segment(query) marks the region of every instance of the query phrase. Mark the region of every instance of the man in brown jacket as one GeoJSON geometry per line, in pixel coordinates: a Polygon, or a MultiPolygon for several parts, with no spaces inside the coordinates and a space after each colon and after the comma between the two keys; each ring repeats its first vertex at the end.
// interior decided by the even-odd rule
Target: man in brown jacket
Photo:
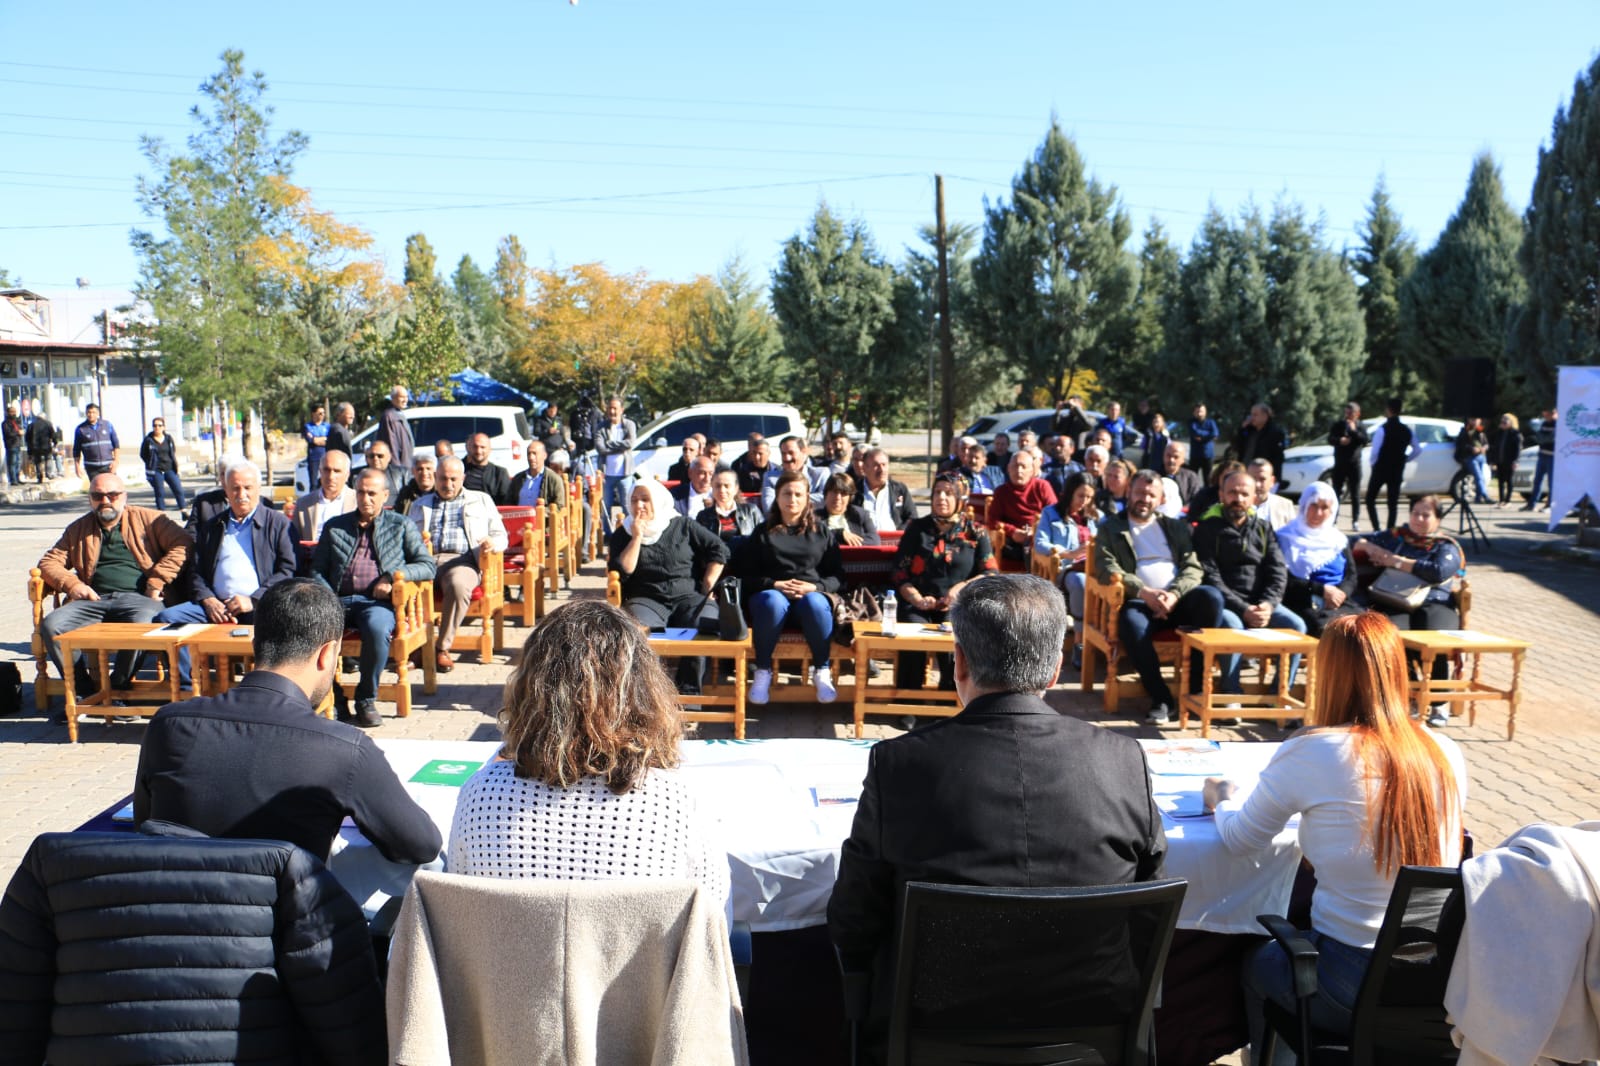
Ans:
{"type": "MultiPolygon", "coordinates": [[[[190,558],[194,542],[182,527],[157,510],[128,505],[125,483],[114,473],[94,476],[90,486],[91,512],[70,523],[56,544],[41,558],[39,566],[47,586],[66,595],[67,601],[45,616],[40,628],[50,656],[65,677],[56,642],[58,635],[100,621],[151,622],[162,609],[169,590],[190,558]]],[[[117,682],[124,681],[133,661],[130,653],[118,653],[115,670],[117,682]]],[[[81,691],[91,691],[98,685],[80,668],[78,679],[81,691]]],[[[174,603],[183,599],[180,589],[172,589],[174,603]]]]}

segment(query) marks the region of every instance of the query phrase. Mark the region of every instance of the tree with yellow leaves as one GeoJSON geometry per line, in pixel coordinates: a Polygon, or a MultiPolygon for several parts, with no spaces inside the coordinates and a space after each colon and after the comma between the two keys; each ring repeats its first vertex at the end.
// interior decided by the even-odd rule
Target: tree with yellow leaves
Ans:
{"type": "Polygon", "coordinates": [[[599,395],[626,393],[670,357],[674,349],[673,315],[677,288],[673,283],[652,280],[642,272],[611,274],[599,263],[582,263],[563,270],[532,270],[531,330],[523,346],[515,350],[531,380],[596,389],[599,395]]]}

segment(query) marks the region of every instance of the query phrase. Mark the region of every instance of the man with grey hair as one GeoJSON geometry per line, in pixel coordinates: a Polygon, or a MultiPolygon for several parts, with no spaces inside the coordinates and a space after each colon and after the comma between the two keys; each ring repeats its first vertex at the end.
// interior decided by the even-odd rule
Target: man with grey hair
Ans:
{"type": "Polygon", "coordinates": [[[410,469],[414,446],[413,432],[403,414],[409,403],[409,391],[403,386],[397,386],[391,391],[390,399],[380,417],[380,424],[373,438],[388,445],[391,461],[402,471],[410,469]]]}
{"type": "Polygon", "coordinates": [[[342,451],[348,458],[353,458],[352,429],[355,419],[355,408],[348,402],[341,402],[336,406],[334,418],[329,427],[326,446],[328,450],[342,451]]]}
{"type": "Polygon", "coordinates": [[[916,503],[908,486],[889,477],[890,466],[888,453],[882,447],[873,447],[866,452],[862,466],[864,476],[852,501],[873,517],[875,526],[879,531],[904,530],[917,516],[916,503]]]}
{"type": "Polygon", "coordinates": [[[450,653],[457,631],[471,603],[471,594],[480,581],[483,551],[487,548],[504,553],[509,539],[494,499],[485,492],[464,488],[464,462],[453,455],[438,463],[434,491],[417,498],[407,514],[420,530],[428,533],[436,562],[435,589],[439,597],[440,627],[436,644],[436,669],[445,673],[456,665],[450,653]]]}
{"type": "MultiPolygon", "coordinates": [[[[873,994],[866,1029],[869,1042],[882,1041],[894,973],[891,956],[906,881],[1013,887],[1107,885],[1160,878],[1167,846],[1142,750],[1135,740],[1058,713],[1042,697],[1059,675],[1067,616],[1061,592],[1041,578],[1022,574],[984,576],[968,585],[952,605],[956,688],[964,708],[956,716],[873,746],[850,838],[843,844],[838,875],[828,909],[829,932],[847,972],[873,972],[873,994]]],[[[1070,972],[1045,977],[1007,960],[974,959],[984,1000],[1003,1005],[1025,990],[1037,996],[1039,980],[1072,980],[1070,972]]]]}
{"type": "MultiPolygon", "coordinates": [[[[189,600],[163,609],[154,620],[163,623],[253,625],[257,603],[270,587],[294,577],[297,559],[291,521],[282,514],[261,502],[261,470],[249,460],[236,460],[227,468],[222,483],[228,507],[196,524],[196,544],[189,600]]],[[[180,652],[180,678],[186,687],[190,681],[189,653],[180,652]]]]}

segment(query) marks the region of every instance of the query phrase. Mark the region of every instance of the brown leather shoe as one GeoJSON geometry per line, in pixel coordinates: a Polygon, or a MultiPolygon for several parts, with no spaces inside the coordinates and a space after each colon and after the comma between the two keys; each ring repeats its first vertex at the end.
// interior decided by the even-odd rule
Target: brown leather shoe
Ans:
{"type": "Polygon", "coordinates": [[[438,672],[449,672],[455,667],[455,661],[448,650],[444,649],[438,649],[436,656],[436,668],[438,672]]]}

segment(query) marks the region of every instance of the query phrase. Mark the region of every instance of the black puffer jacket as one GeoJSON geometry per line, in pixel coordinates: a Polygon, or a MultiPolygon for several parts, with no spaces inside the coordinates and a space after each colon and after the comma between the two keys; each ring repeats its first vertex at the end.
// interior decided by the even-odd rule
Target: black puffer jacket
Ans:
{"type": "MultiPolygon", "coordinates": [[[[0,1063],[88,1066],[192,1062],[383,1064],[387,1057],[384,1004],[367,927],[359,908],[317,858],[286,842],[116,833],[53,833],[36,838],[0,902],[0,1048],[0,1063]]],[[[146,822],[146,829],[186,834],[193,831],[146,822]]]]}

